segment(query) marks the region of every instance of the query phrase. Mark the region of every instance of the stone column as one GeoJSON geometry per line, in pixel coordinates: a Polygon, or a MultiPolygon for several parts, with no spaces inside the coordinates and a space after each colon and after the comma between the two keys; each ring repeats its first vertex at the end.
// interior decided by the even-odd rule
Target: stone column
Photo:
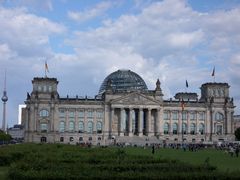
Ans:
{"type": "Polygon", "coordinates": [[[143,135],[143,131],[142,133],[143,127],[143,110],[141,107],[139,110],[138,126],[138,135],[141,136],[143,135]]]}
{"type": "Polygon", "coordinates": [[[182,128],[183,124],[182,117],[182,112],[180,111],[178,111],[178,134],[182,134],[182,128]]]}
{"type": "Polygon", "coordinates": [[[200,135],[199,130],[199,117],[198,112],[194,112],[196,113],[196,120],[197,118],[196,123],[196,134],[199,135],[200,135]]]}
{"type": "Polygon", "coordinates": [[[114,108],[111,108],[111,112],[109,124],[109,134],[110,140],[112,137],[111,138],[113,131],[114,115],[114,108]]]}
{"type": "Polygon", "coordinates": [[[146,131],[148,136],[152,136],[151,129],[151,110],[152,109],[148,108],[147,115],[147,120],[146,127],[146,131]]]}
{"type": "Polygon", "coordinates": [[[120,113],[119,128],[119,136],[124,136],[124,132],[125,126],[124,128],[125,122],[125,118],[124,114],[125,112],[124,108],[121,108],[120,113]]]}
{"type": "MultiPolygon", "coordinates": [[[[34,107],[34,121],[32,130],[34,131],[38,131],[38,127],[41,132],[40,122],[38,120],[39,115],[38,112],[38,104],[35,104],[34,107]]],[[[48,127],[49,129],[49,124],[48,127]]]]}
{"type": "Polygon", "coordinates": [[[157,109],[156,118],[156,124],[155,131],[155,135],[158,136],[160,135],[160,108],[157,109]]]}
{"type": "Polygon", "coordinates": [[[129,121],[129,127],[128,134],[130,137],[133,136],[133,131],[132,120],[134,111],[131,107],[129,110],[129,119],[128,117],[129,121]]]}
{"type": "Polygon", "coordinates": [[[190,134],[191,129],[190,124],[191,126],[190,120],[189,111],[185,111],[187,116],[187,125],[188,129],[187,130],[187,134],[190,134]]]}
{"type": "Polygon", "coordinates": [[[163,116],[163,108],[159,109],[159,128],[158,132],[159,130],[159,135],[163,135],[164,134],[163,125],[164,127],[163,116]]]}

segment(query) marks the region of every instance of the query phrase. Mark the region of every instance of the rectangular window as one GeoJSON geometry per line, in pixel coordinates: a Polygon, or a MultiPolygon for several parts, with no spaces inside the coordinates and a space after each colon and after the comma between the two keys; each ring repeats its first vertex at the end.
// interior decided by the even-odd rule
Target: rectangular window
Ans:
{"type": "Polygon", "coordinates": [[[178,120],[178,113],[179,112],[175,111],[173,112],[172,113],[172,119],[174,120],[178,120]]]}
{"type": "Polygon", "coordinates": [[[46,123],[42,123],[40,124],[41,132],[47,132],[47,124],[46,123]]]}
{"type": "Polygon", "coordinates": [[[190,120],[194,121],[195,119],[196,121],[196,113],[195,112],[191,112],[190,115],[190,120]]]}
{"type": "Polygon", "coordinates": [[[75,112],[73,111],[69,111],[69,118],[75,118],[75,112]]]}
{"type": "Polygon", "coordinates": [[[97,111],[97,117],[98,119],[102,119],[103,117],[103,111],[97,111]]]}
{"type": "Polygon", "coordinates": [[[65,110],[63,109],[59,109],[59,117],[64,118],[65,118],[65,110]]]}
{"type": "Polygon", "coordinates": [[[205,119],[205,112],[199,112],[199,119],[200,121],[204,121],[205,119]]]}
{"type": "Polygon", "coordinates": [[[78,117],[80,118],[84,118],[84,110],[83,109],[78,112],[78,117]]]}
{"type": "Polygon", "coordinates": [[[182,113],[182,118],[183,120],[187,120],[187,113],[188,112],[184,111],[182,113]]]}
{"type": "Polygon", "coordinates": [[[165,111],[164,114],[164,120],[170,120],[170,115],[169,111],[165,111]]]}
{"type": "Polygon", "coordinates": [[[93,118],[94,114],[93,110],[88,110],[87,115],[88,118],[93,118]]]}

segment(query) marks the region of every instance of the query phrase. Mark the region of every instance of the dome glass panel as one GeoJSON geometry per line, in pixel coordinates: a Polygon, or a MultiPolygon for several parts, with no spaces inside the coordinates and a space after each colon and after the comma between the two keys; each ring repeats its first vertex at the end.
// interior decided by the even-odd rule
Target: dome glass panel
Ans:
{"type": "Polygon", "coordinates": [[[99,92],[99,94],[102,94],[106,90],[108,82],[110,81],[110,84],[113,91],[126,91],[143,90],[147,90],[147,88],[146,84],[142,78],[137,74],[136,73],[129,70],[119,70],[112,73],[106,77],[101,85],[99,92]]]}

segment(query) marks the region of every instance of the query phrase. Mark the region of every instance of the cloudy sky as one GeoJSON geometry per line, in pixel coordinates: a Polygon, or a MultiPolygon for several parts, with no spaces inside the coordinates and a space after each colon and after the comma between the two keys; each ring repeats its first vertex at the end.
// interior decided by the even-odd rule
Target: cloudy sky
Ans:
{"type": "MultiPolygon", "coordinates": [[[[185,84],[187,78],[189,85],[187,91],[200,93],[199,87],[204,83],[213,81],[211,74],[215,65],[216,82],[228,82],[231,87],[230,92],[237,106],[236,111],[239,115],[240,99],[240,5],[240,0],[159,0],[123,0],[107,1],[93,0],[89,1],[57,0],[0,0],[0,88],[3,90],[4,70],[7,69],[7,88],[9,100],[7,104],[7,116],[9,127],[17,123],[18,105],[23,104],[27,93],[32,91],[31,80],[35,77],[44,77],[44,63],[47,58],[49,70],[48,77],[56,77],[59,81],[59,96],[92,96],[96,95],[103,80],[110,73],[119,69],[130,69],[140,75],[145,81],[149,89],[154,89],[156,80],[160,79],[165,99],[173,97],[176,92],[186,91],[185,84]]],[[[2,115],[2,103],[0,109],[2,115]]]]}

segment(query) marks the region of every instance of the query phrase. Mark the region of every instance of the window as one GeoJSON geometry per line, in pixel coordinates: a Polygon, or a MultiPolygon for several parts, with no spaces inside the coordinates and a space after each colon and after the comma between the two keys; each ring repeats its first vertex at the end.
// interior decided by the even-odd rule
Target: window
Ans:
{"type": "Polygon", "coordinates": [[[80,110],[78,113],[78,117],[80,118],[84,118],[84,110],[80,110]]]}
{"type": "Polygon", "coordinates": [[[73,136],[72,138],[71,136],[69,139],[70,142],[73,142],[74,140],[73,136]]]}
{"type": "Polygon", "coordinates": [[[193,136],[195,133],[195,131],[196,127],[194,123],[193,122],[190,126],[190,132],[193,136]]]}
{"type": "Polygon", "coordinates": [[[168,123],[165,123],[164,126],[164,134],[168,134],[169,132],[169,127],[168,123]]]}
{"type": "Polygon", "coordinates": [[[182,113],[182,118],[183,120],[187,120],[187,113],[188,112],[184,111],[182,113]]]}
{"type": "Polygon", "coordinates": [[[88,110],[87,115],[88,118],[93,118],[93,110],[88,110]]]}
{"type": "Polygon", "coordinates": [[[42,123],[41,122],[40,127],[41,132],[47,132],[47,124],[46,123],[42,123]]]}
{"type": "Polygon", "coordinates": [[[182,125],[182,130],[183,134],[187,134],[187,125],[188,124],[184,123],[182,125]]]}
{"type": "Polygon", "coordinates": [[[177,134],[178,132],[178,125],[179,124],[175,123],[173,125],[173,134],[177,134]]]}
{"type": "Polygon", "coordinates": [[[205,128],[203,123],[202,123],[200,124],[199,125],[199,134],[204,134],[204,128],[205,128]]]}
{"type": "Polygon", "coordinates": [[[190,115],[190,120],[192,121],[196,120],[196,113],[195,112],[191,112],[190,115]]]}
{"type": "Polygon", "coordinates": [[[223,133],[223,129],[222,125],[216,125],[216,134],[221,135],[223,133]]]}
{"type": "Polygon", "coordinates": [[[59,130],[60,132],[64,132],[65,130],[65,122],[61,121],[59,125],[59,130]]]}
{"type": "Polygon", "coordinates": [[[178,117],[178,113],[179,112],[175,111],[171,114],[173,115],[172,119],[174,120],[178,120],[179,118],[178,117]]]}
{"type": "Polygon", "coordinates": [[[102,122],[99,122],[98,120],[97,125],[97,133],[102,133],[102,122]]]}
{"type": "Polygon", "coordinates": [[[49,116],[49,112],[46,110],[44,109],[39,112],[40,117],[48,117],[49,116]]]}
{"type": "Polygon", "coordinates": [[[83,137],[79,137],[79,140],[80,142],[83,141],[83,137]]]}
{"type": "Polygon", "coordinates": [[[64,137],[60,137],[60,142],[64,142],[64,137]]]}
{"type": "Polygon", "coordinates": [[[50,93],[51,91],[52,93],[52,86],[47,87],[50,89],[48,89],[50,93]]]}
{"type": "Polygon", "coordinates": [[[97,111],[97,117],[98,119],[102,119],[103,117],[103,111],[97,111]]]}
{"type": "Polygon", "coordinates": [[[205,112],[199,112],[199,119],[200,121],[204,121],[205,119],[205,112]]]}
{"type": "Polygon", "coordinates": [[[74,131],[74,123],[75,122],[71,121],[69,123],[69,131],[74,131]]]}
{"type": "Polygon", "coordinates": [[[170,120],[170,112],[169,111],[165,111],[164,114],[164,120],[170,120]]]}
{"type": "Polygon", "coordinates": [[[73,111],[69,111],[69,118],[71,119],[75,119],[75,112],[73,111]]]}
{"type": "Polygon", "coordinates": [[[92,137],[89,137],[89,141],[92,141],[92,137]]]}
{"type": "Polygon", "coordinates": [[[41,92],[42,91],[42,87],[40,86],[38,86],[38,91],[41,92]]]}
{"type": "Polygon", "coordinates": [[[43,91],[46,92],[47,90],[47,86],[45,84],[43,87],[43,91]]]}
{"type": "Polygon", "coordinates": [[[64,109],[60,109],[59,112],[59,117],[61,117],[65,118],[65,110],[64,109]]]}
{"type": "Polygon", "coordinates": [[[79,133],[83,133],[84,131],[84,125],[83,121],[80,121],[79,124],[79,133]]]}
{"type": "Polygon", "coordinates": [[[101,141],[101,137],[98,137],[98,141],[101,141]]]}
{"type": "Polygon", "coordinates": [[[88,122],[88,133],[92,133],[93,131],[93,122],[88,122]]]}
{"type": "Polygon", "coordinates": [[[215,114],[215,120],[218,121],[223,121],[224,117],[223,114],[222,114],[218,112],[218,113],[215,114]]]}

